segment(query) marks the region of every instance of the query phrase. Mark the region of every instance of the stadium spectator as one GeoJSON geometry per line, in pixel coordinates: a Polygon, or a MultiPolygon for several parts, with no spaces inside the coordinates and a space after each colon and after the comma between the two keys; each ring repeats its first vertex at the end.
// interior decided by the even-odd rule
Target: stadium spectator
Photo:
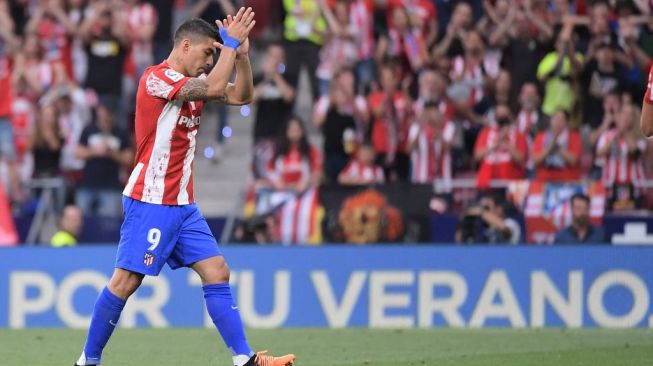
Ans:
{"type": "Polygon", "coordinates": [[[544,96],[542,108],[543,113],[550,116],[558,109],[562,109],[571,114],[576,102],[576,94],[573,89],[573,82],[578,78],[583,66],[583,55],[575,50],[575,43],[572,36],[572,25],[566,25],[557,38],[555,51],[548,53],[539,64],[537,70],[537,78],[544,86],[544,96]]]}
{"type": "Polygon", "coordinates": [[[267,168],[274,152],[274,142],[290,116],[292,111],[293,101],[296,95],[295,90],[288,81],[285,72],[285,51],[281,44],[273,43],[268,45],[261,61],[261,72],[253,77],[254,87],[253,101],[257,106],[254,123],[253,133],[254,147],[254,158],[253,167],[255,179],[263,178],[267,173],[267,168]]]}
{"type": "Polygon", "coordinates": [[[72,205],[66,205],[59,219],[58,225],[59,229],[51,238],[50,243],[52,247],[65,247],[67,246],[72,247],[77,245],[77,239],[82,229],[83,221],[83,210],[76,206],[72,205]]]}
{"type": "Polygon", "coordinates": [[[3,92],[3,96],[0,100],[0,159],[7,162],[10,178],[10,186],[7,188],[14,198],[19,198],[22,194],[20,179],[17,163],[17,155],[12,122],[12,99],[10,98],[12,94],[12,70],[13,66],[12,57],[19,45],[17,40],[13,33],[13,23],[8,12],[8,4],[4,3],[0,8],[0,88],[3,92]]]}
{"type": "Polygon", "coordinates": [[[51,87],[65,80],[62,63],[58,62],[51,62],[43,58],[44,53],[41,48],[37,34],[31,33],[26,35],[23,40],[23,45],[15,57],[15,78],[23,78],[27,81],[28,91],[27,93],[32,100],[36,101],[51,87]]]}
{"type": "Polygon", "coordinates": [[[468,31],[472,29],[474,25],[473,12],[472,6],[467,1],[461,1],[456,3],[455,7],[452,12],[450,20],[446,26],[446,31],[443,36],[433,48],[432,55],[433,59],[437,60],[441,58],[452,58],[464,53],[463,45],[465,37],[468,31]]]}
{"type": "Polygon", "coordinates": [[[418,116],[418,120],[413,123],[410,127],[408,141],[408,148],[411,152],[411,183],[433,183],[436,178],[440,178],[444,180],[447,191],[450,191],[452,175],[452,156],[451,151],[456,131],[454,123],[446,118],[439,109],[439,105],[433,102],[427,102],[418,116]]]}
{"type": "Polygon", "coordinates": [[[550,126],[547,130],[539,133],[535,140],[532,153],[532,157],[536,172],[536,179],[546,182],[562,182],[577,181],[581,178],[579,164],[583,148],[581,138],[579,133],[569,128],[568,123],[568,116],[566,112],[562,110],[557,110],[551,118],[550,126]]]}
{"type": "Polygon", "coordinates": [[[342,69],[334,76],[329,95],[320,97],[314,108],[313,121],[316,127],[320,128],[324,137],[323,146],[325,165],[325,176],[332,182],[336,182],[340,173],[349,160],[350,156],[354,151],[357,142],[362,141],[362,135],[367,126],[368,112],[365,97],[355,94],[354,75],[351,69],[342,69]]]}
{"type": "MultiPolygon", "coordinates": [[[[96,2],[90,8],[89,14],[84,20],[79,31],[82,37],[88,62],[88,66],[84,84],[86,88],[90,88],[95,92],[100,103],[117,105],[121,98],[123,87],[123,67],[129,47],[129,41],[127,35],[126,23],[120,12],[111,9],[108,3],[102,2],[96,2]]],[[[125,120],[118,123],[124,124],[125,120]]]]}
{"type": "Polygon", "coordinates": [[[432,102],[437,104],[440,111],[446,118],[452,118],[454,115],[453,105],[448,99],[446,92],[448,80],[439,72],[430,68],[426,68],[419,74],[418,81],[418,93],[413,105],[412,113],[415,115],[420,115],[424,105],[429,102],[432,102]]]}
{"type": "Polygon", "coordinates": [[[599,138],[596,154],[598,158],[605,158],[602,174],[602,180],[605,186],[611,190],[610,201],[613,208],[628,209],[638,207],[639,201],[641,183],[645,178],[642,158],[647,147],[646,141],[642,137],[636,122],[639,120],[637,109],[631,104],[624,104],[618,114],[615,127],[604,132],[599,138]]]}
{"type": "Polygon", "coordinates": [[[538,64],[543,57],[550,41],[554,34],[551,24],[547,1],[543,0],[522,1],[523,10],[517,11],[509,33],[509,39],[506,46],[502,50],[503,55],[502,60],[503,67],[509,70],[512,78],[512,91],[520,91],[524,83],[537,81],[536,77],[538,64]]]}
{"type": "Polygon", "coordinates": [[[284,48],[279,44],[273,43],[268,45],[261,61],[261,73],[254,76],[254,84],[255,88],[253,98],[254,102],[257,106],[253,135],[255,143],[263,139],[274,139],[286,122],[292,111],[292,102],[295,97],[295,88],[288,82],[285,66],[286,59],[284,48]]]}
{"type": "Polygon", "coordinates": [[[596,50],[588,57],[584,70],[580,77],[583,93],[583,121],[593,130],[599,127],[603,120],[603,100],[606,95],[623,90],[625,86],[624,81],[619,74],[615,60],[614,51],[612,47],[609,43],[601,43],[595,46],[596,50]]]}
{"type": "MultiPolygon", "coordinates": [[[[153,55],[154,63],[157,64],[167,58],[172,48],[172,43],[171,36],[173,33],[173,13],[176,9],[175,0],[157,0],[151,2],[155,9],[158,16],[157,21],[157,25],[155,33],[153,37],[153,55]]],[[[209,21],[209,25],[217,19],[224,19],[225,15],[220,17],[215,17],[209,21]]],[[[231,14],[235,14],[235,10],[229,13],[231,14]]]]}
{"type": "Polygon", "coordinates": [[[532,139],[539,132],[547,128],[549,122],[548,117],[542,114],[539,109],[541,100],[535,83],[528,82],[528,83],[523,84],[518,98],[519,108],[517,115],[517,126],[519,131],[527,137],[532,139]]]}
{"type": "Polygon", "coordinates": [[[30,140],[30,149],[33,155],[34,161],[34,169],[33,174],[34,178],[51,178],[60,176],[60,161],[63,145],[65,141],[61,133],[58,121],[58,113],[56,109],[53,105],[47,105],[40,108],[36,120],[36,124],[30,140]]]}
{"type": "Polygon", "coordinates": [[[381,90],[371,93],[368,98],[368,105],[370,109],[372,121],[371,130],[371,137],[377,156],[377,163],[383,167],[386,178],[390,181],[407,181],[410,162],[407,153],[406,146],[408,125],[407,120],[410,112],[409,97],[399,89],[400,70],[394,63],[386,63],[380,66],[379,75],[381,90]]]}
{"type": "Polygon", "coordinates": [[[72,82],[66,85],[62,84],[51,89],[41,99],[41,103],[50,104],[54,105],[57,111],[57,120],[61,135],[64,140],[60,161],[60,168],[63,175],[69,180],[69,184],[74,184],[78,183],[82,168],[84,167],[84,161],[77,158],[76,151],[82,131],[90,120],[90,112],[85,92],[80,88],[76,87],[72,82]]]}
{"type": "Polygon", "coordinates": [[[273,158],[270,162],[268,177],[268,183],[276,192],[287,192],[295,194],[304,192],[310,188],[319,185],[321,177],[322,162],[319,153],[316,148],[311,146],[308,140],[305,127],[303,121],[299,118],[295,116],[289,119],[281,134],[277,140],[273,158]]]}
{"type": "Polygon", "coordinates": [[[37,38],[45,61],[55,63],[61,63],[68,78],[74,80],[74,76],[72,58],[72,36],[76,31],[75,24],[67,17],[62,0],[47,0],[35,7],[32,15],[26,26],[26,30],[28,34],[34,34],[37,38]]]}
{"type": "Polygon", "coordinates": [[[466,210],[457,228],[455,236],[458,243],[471,244],[508,244],[515,245],[519,243],[521,238],[521,226],[516,220],[506,215],[507,211],[507,203],[501,202],[492,194],[486,194],[480,198],[478,204],[471,207],[466,210]]]}
{"type": "Polygon", "coordinates": [[[505,105],[499,105],[495,108],[494,117],[494,123],[483,129],[479,135],[474,148],[474,158],[480,164],[477,173],[477,187],[482,188],[487,188],[492,180],[502,180],[523,179],[525,175],[525,168],[528,155],[527,141],[524,135],[518,131],[512,120],[510,109],[505,105]]]}
{"type": "Polygon", "coordinates": [[[412,23],[409,15],[403,6],[393,6],[391,12],[391,21],[387,34],[383,34],[379,39],[377,47],[376,56],[377,62],[380,63],[387,59],[397,60],[401,66],[402,72],[402,81],[412,80],[412,75],[420,70],[429,60],[421,30],[417,25],[412,23]]]}
{"type": "Polygon", "coordinates": [[[320,61],[316,73],[320,86],[320,96],[328,95],[330,82],[334,76],[340,68],[350,68],[354,67],[358,59],[358,47],[356,33],[359,31],[352,26],[349,21],[348,4],[348,0],[337,0],[334,5],[333,11],[320,0],[321,8],[328,25],[328,31],[325,36],[325,44],[322,48],[320,54],[320,61]]]}
{"type": "Polygon", "coordinates": [[[464,50],[463,54],[455,57],[452,61],[450,76],[453,84],[465,89],[469,95],[469,103],[473,108],[485,97],[486,83],[489,80],[495,80],[499,75],[499,65],[497,60],[485,59],[485,48],[484,41],[480,33],[474,30],[471,30],[466,33],[463,44],[464,50]]]}
{"type": "Polygon", "coordinates": [[[133,69],[129,72],[138,80],[146,68],[154,63],[153,54],[153,41],[156,30],[158,19],[158,15],[155,8],[148,2],[141,0],[124,0],[124,8],[120,6],[115,6],[121,2],[114,2],[112,11],[119,11],[123,12],[121,16],[125,19],[131,46],[128,60],[129,64],[133,69]]]}
{"type": "Polygon", "coordinates": [[[554,245],[594,244],[600,244],[605,243],[605,235],[602,227],[596,227],[591,225],[589,211],[591,202],[589,197],[585,194],[577,193],[572,196],[571,200],[572,222],[570,226],[556,232],[554,240],[554,245]]]}
{"type": "Polygon", "coordinates": [[[84,168],[82,179],[76,192],[76,204],[87,214],[93,214],[105,217],[116,217],[120,215],[120,193],[124,184],[120,178],[121,169],[131,167],[133,160],[133,152],[126,131],[115,124],[115,113],[110,106],[100,105],[96,108],[96,121],[83,129],[76,152],[79,158],[86,161],[84,168]]]}
{"type": "Polygon", "coordinates": [[[374,146],[370,143],[361,143],[358,147],[355,154],[355,157],[351,159],[347,165],[340,173],[338,177],[338,183],[344,185],[359,185],[380,184],[384,182],[385,180],[383,169],[375,163],[375,157],[374,146]]]}
{"type": "Polygon", "coordinates": [[[287,59],[286,72],[291,85],[296,89],[298,85],[301,68],[305,67],[308,71],[313,99],[317,99],[319,95],[319,84],[316,73],[319,62],[319,53],[324,41],[324,33],[327,28],[326,20],[322,17],[320,7],[317,1],[313,0],[282,0],[283,6],[285,11],[284,28],[284,36],[287,59]]]}

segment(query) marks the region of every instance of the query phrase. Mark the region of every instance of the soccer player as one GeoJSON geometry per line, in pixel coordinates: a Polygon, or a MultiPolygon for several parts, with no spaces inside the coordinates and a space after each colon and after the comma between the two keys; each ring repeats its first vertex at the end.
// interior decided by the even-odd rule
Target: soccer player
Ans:
{"type": "Polygon", "coordinates": [[[248,35],[255,24],[252,8],[241,8],[235,16],[230,15],[222,22],[216,21],[223,44],[216,42],[218,31],[210,24],[198,19],[188,20],[177,29],[174,39],[174,47],[168,59],[157,65],[146,69],[140,80],[137,93],[135,130],[137,145],[134,169],[123,192],[124,219],[113,276],[96,301],[84,349],[76,365],[100,365],[103,350],[113,331],[126,301],[137,290],[145,275],[157,276],[166,262],[171,268],[190,267],[201,277],[208,312],[227,346],[232,353],[234,366],[291,366],[296,356],[273,357],[261,352],[254,354],[248,345],[237,307],[234,303],[229,285],[229,269],[205,220],[194,203],[192,165],[203,103],[213,101],[234,105],[246,104],[252,100],[253,86],[251,66],[248,56],[248,35]],[[210,70],[217,47],[221,50],[216,65],[210,70]],[[235,83],[228,83],[234,67],[236,71],[235,83]]]}
{"type": "Polygon", "coordinates": [[[653,97],[652,90],[653,84],[653,67],[652,65],[649,74],[648,83],[647,88],[642,106],[642,111],[640,119],[640,126],[643,134],[647,137],[653,137],[653,97]]]}

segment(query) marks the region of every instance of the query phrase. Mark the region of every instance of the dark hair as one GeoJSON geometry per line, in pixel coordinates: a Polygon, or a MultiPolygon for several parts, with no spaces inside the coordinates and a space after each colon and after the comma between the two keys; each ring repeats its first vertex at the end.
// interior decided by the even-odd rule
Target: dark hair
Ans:
{"type": "Polygon", "coordinates": [[[184,39],[191,38],[197,38],[198,36],[202,36],[214,39],[217,39],[218,35],[218,31],[216,26],[212,25],[204,20],[199,18],[193,18],[186,21],[176,29],[174,36],[174,44],[176,45],[184,39]]]}
{"type": "Polygon", "coordinates": [[[302,136],[299,142],[299,150],[301,155],[308,158],[310,157],[310,145],[307,138],[306,129],[303,120],[299,116],[293,115],[286,121],[283,128],[279,131],[281,132],[277,139],[275,144],[274,159],[275,160],[280,157],[286,155],[290,151],[291,143],[287,136],[287,131],[291,123],[297,123],[301,127],[302,131],[302,136]]]}
{"type": "Polygon", "coordinates": [[[585,202],[589,205],[590,205],[590,199],[586,194],[582,193],[576,193],[571,197],[570,201],[573,205],[574,200],[581,200],[585,202]]]}

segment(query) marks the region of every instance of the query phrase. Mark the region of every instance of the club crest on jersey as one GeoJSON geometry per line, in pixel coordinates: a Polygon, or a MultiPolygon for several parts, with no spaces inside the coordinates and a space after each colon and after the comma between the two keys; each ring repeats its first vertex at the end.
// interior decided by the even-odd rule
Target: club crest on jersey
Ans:
{"type": "Polygon", "coordinates": [[[145,265],[149,267],[150,266],[154,263],[155,258],[154,255],[153,255],[149,253],[145,253],[143,262],[144,262],[145,265]]]}
{"type": "Polygon", "coordinates": [[[200,125],[200,116],[195,117],[191,117],[183,116],[184,115],[180,116],[178,121],[178,125],[185,125],[187,128],[191,129],[195,127],[200,125]]]}
{"type": "Polygon", "coordinates": [[[176,82],[182,79],[183,79],[184,76],[181,74],[177,72],[172,69],[167,69],[164,73],[166,77],[167,77],[174,82],[176,82]]]}

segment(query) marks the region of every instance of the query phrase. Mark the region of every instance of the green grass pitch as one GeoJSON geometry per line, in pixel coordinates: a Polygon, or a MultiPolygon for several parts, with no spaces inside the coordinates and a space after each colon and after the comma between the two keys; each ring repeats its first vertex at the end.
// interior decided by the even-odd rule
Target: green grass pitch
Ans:
{"type": "MultiPolygon", "coordinates": [[[[510,366],[547,365],[558,366],[606,366],[653,365],[653,330],[514,330],[500,329],[480,330],[458,329],[377,330],[359,329],[334,330],[322,329],[282,329],[278,330],[248,330],[248,336],[253,347],[269,349],[271,354],[293,352],[298,355],[296,366],[324,366],[357,365],[392,366],[426,365],[435,366],[510,366]]],[[[104,354],[105,366],[149,365],[226,366],[231,365],[229,355],[215,331],[208,329],[140,329],[135,330],[117,329],[104,354]]],[[[0,330],[0,365],[12,366],[27,365],[72,365],[79,355],[86,331],[61,329],[9,330],[0,330]]]]}

